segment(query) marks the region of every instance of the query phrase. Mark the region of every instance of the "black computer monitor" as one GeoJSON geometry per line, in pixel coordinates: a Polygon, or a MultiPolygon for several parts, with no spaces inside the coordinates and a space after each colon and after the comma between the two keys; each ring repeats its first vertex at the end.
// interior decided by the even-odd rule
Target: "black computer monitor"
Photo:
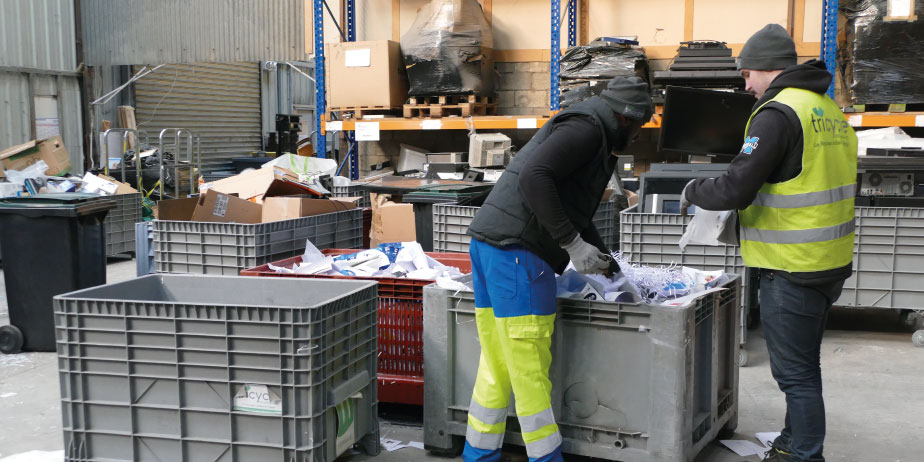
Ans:
{"type": "Polygon", "coordinates": [[[693,155],[734,156],[738,154],[743,144],[746,124],[756,100],[752,95],[741,93],[668,86],[666,91],[658,150],[669,151],[678,151],[693,155]]]}

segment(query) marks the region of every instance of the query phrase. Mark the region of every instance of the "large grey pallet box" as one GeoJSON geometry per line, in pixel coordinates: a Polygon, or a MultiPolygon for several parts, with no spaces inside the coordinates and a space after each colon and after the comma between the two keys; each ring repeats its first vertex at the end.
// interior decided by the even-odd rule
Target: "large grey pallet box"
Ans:
{"type": "MultiPolygon", "coordinates": [[[[475,215],[480,207],[454,205],[450,204],[433,204],[433,252],[468,252],[471,238],[466,233],[475,215]]],[[[610,249],[616,249],[618,245],[618,222],[617,203],[612,201],[602,201],[599,206],[593,218],[593,223],[600,233],[605,245],[610,249]]]]}
{"type": "Polygon", "coordinates": [[[337,248],[348,249],[358,249],[362,247],[362,210],[357,208],[319,215],[267,223],[253,224],[222,223],[154,220],[155,269],[159,273],[176,273],[238,275],[241,270],[292,257],[303,253],[308,239],[319,249],[337,248]]]}
{"type": "MultiPolygon", "coordinates": [[[[556,326],[552,342],[552,407],[564,440],[563,452],[622,462],[688,462],[721,433],[733,431],[737,425],[738,401],[738,328],[740,281],[734,276],[725,286],[728,290],[711,293],[688,305],[680,307],[559,299],[556,326]]],[[[460,449],[466,432],[467,410],[471,399],[480,351],[474,316],[474,298],[472,292],[448,290],[430,284],[424,290],[424,441],[429,450],[451,453],[460,449]]],[[[511,404],[505,442],[524,445],[511,404]]]]}
{"type": "MultiPolygon", "coordinates": [[[[748,316],[756,316],[758,307],[756,300],[756,292],[751,293],[753,283],[751,274],[745,266],[738,246],[728,245],[707,246],[690,244],[682,251],[679,246],[679,241],[693,216],[685,217],[679,214],[655,213],[637,213],[637,205],[627,209],[620,214],[619,247],[624,257],[630,262],[648,265],[681,265],[707,271],[721,270],[727,273],[741,276],[742,285],[741,310],[741,343],[746,343],[748,316]]],[[[742,348],[739,364],[744,367],[748,361],[747,351],[742,348]]]]}
{"type": "Polygon", "coordinates": [[[136,279],[79,291],[55,297],[55,321],[61,390],[65,456],[67,461],[219,461],[328,462],[357,442],[372,455],[378,452],[376,361],[377,290],[374,282],[188,275],[151,275],[136,279]],[[338,438],[338,422],[348,423],[353,418],[351,429],[338,438]],[[258,399],[241,399],[246,393],[258,399]]]}

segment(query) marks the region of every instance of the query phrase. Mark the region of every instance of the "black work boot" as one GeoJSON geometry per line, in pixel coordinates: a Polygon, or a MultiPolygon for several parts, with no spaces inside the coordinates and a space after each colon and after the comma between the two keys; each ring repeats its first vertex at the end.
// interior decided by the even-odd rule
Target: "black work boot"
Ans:
{"type": "Polygon", "coordinates": [[[792,462],[792,457],[790,453],[776,448],[771,448],[764,460],[766,462],[792,462]]]}

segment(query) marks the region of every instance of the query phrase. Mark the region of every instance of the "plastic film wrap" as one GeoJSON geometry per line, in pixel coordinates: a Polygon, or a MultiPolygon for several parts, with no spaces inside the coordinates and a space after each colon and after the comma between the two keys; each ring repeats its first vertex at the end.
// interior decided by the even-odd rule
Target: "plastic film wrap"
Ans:
{"type": "Polygon", "coordinates": [[[647,57],[641,48],[609,45],[604,42],[593,42],[585,46],[574,47],[568,50],[561,60],[561,107],[565,108],[593,96],[599,95],[606,87],[607,82],[611,79],[618,76],[624,77],[637,76],[648,82],[649,78],[649,69],[647,57]]]}
{"type": "Polygon", "coordinates": [[[890,2],[895,11],[900,0],[847,0],[841,4],[841,13],[847,17],[847,55],[846,75],[851,98],[854,104],[871,104],[924,103],[924,1],[916,1],[912,16],[904,18],[890,17],[890,2]]]}
{"type": "Polygon", "coordinates": [[[414,96],[425,96],[451,94],[465,94],[492,95],[494,90],[493,67],[493,38],[491,29],[477,0],[432,0],[419,10],[411,29],[401,39],[401,45],[410,84],[409,95],[414,96]]]}

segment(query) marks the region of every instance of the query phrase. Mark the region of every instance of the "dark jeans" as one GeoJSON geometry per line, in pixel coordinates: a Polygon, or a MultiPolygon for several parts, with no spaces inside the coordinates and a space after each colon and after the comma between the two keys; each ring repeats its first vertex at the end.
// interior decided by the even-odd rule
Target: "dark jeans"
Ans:
{"type": "Polygon", "coordinates": [[[820,362],[820,350],[827,313],[835,300],[839,297],[843,286],[843,281],[810,287],[800,286],[771,271],[762,270],[760,281],[760,315],[768,350],[772,375],[786,396],[787,409],[784,430],[773,446],[791,454],[794,462],[824,462],[823,447],[826,429],[820,362]]]}

